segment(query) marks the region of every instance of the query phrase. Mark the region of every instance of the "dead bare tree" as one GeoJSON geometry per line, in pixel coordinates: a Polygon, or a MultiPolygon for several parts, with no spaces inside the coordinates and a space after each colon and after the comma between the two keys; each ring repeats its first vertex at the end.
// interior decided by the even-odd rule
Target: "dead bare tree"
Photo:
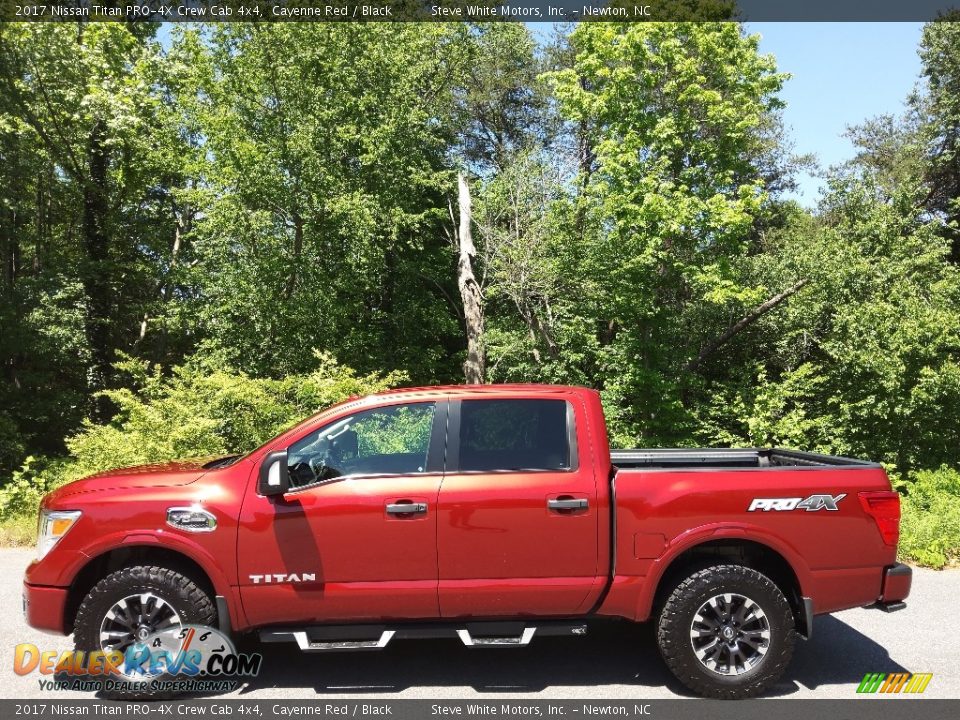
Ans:
{"type": "Polygon", "coordinates": [[[482,294],[473,270],[473,260],[476,255],[476,249],[472,237],[472,206],[469,185],[461,171],[458,178],[459,231],[457,235],[459,256],[457,270],[458,286],[462,301],[467,340],[467,355],[464,365],[465,383],[470,384],[480,384],[484,383],[485,365],[485,353],[483,345],[484,319],[482,294]]]}

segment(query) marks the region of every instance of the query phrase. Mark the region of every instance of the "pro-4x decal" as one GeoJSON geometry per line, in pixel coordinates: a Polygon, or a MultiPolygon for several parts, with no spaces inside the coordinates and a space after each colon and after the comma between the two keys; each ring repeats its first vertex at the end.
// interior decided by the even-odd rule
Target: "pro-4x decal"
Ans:
{"type": "Polygon", "coordinates": [[[804,510],[810,512],[824,509],[830,511],[837,511],[839,502],[845,497],[845,492],[835,496],[827,494],[815,494],[805,498],[754,498],[747,511],[779,511],[804,510]]]}

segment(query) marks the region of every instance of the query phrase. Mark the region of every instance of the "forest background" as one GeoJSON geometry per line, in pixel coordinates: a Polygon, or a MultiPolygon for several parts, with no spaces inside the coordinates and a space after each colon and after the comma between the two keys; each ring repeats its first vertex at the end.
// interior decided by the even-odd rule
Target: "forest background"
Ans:
{"type": "Polygon", "coordinates": [[[588,385],[602,392],[614,446],[786,446],[882,461],[903,496],[903,557],[939,568],[960,556],[960,21],[926,24],[920,43],[921,75],[901,114],[868,118],[848,131],[857,155],[825,173],[825,189],[812,209],[790,199],[797,178],[814,160],[794,154],[783,125],[781,91],[787,77],[740,23],[583,23],[540,37],[521,23],[270,24],[158,27],[116,23],[0,24],[0,541],[32,543],[38,500],[51,487],[95,471],[139,463],[250,450],[286,426],[347,395],[400,385],[516,381],[588,385]]]}

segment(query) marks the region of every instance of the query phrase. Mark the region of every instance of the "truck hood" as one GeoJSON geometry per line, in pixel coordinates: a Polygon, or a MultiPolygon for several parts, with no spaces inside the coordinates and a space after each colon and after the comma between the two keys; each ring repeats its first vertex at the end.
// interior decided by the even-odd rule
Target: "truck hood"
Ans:
{"type": "Polygon", "coordinates": [[[121,468],[95,474],[67,484],[51,492],[45,499],[45,504],[53,504],[64,497],[105,490],[170,487],[190,484],[209,471],[207,465],[221,456],[201,458],[121,468]]]}

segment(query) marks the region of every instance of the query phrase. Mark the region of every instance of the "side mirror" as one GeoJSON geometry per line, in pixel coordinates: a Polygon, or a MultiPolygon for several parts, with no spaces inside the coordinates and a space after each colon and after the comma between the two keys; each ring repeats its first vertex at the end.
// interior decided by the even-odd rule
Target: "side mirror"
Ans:
{"type": "Polygon", "coordinates": [[[290,485],[286,451],[278,451],[267,454],[260,467],[258,483],[258,493],[263,496],[273,496],[282,495],[288,492],[290,485]]]}

